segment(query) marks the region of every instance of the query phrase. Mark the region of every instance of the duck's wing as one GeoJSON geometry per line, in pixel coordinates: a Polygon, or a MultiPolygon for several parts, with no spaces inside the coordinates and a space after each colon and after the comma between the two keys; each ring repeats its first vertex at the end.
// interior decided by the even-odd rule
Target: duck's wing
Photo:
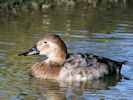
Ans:
{"type": "Polygon", "coordinates": [[[104,64],[108,66],[110,73],[114,73],[116,69],[119,70],[121,70],[122,65],[127,63],[127,61],[117,61],[113,60],[103,57],[102,57],[95,55],[87,53],[82,54],[84,53],[80,53],[74,54],[70,53],[69,55],[68,53],[67,60],[68,64],[70,62],[71,64],[71,61],[79,64],[76,64],[81,67],[89,67],[89,66],[93,67],[93,65],[95,65],[97,63],[104,64]]]}
{"type": "Polygon", "coordinates": [[[110,59],[98,56],[91,54],[85,53],[83,54],[80,53],[76,54],[68,54],[66,62],[64,65],[65,66],[61,69],[63,70],[65,75],[66,75],[66,79],[68,75],[69,78],[67,79],[71,79],[75,78],[77,81],[77,78],[84,79],[96,79],[100,77],[102,77],[106,75],[116,74],[120,74],[120,71],[123,63],[124,65],[126,62],[127,61],[121,62],[115,61],[110,59]]]}

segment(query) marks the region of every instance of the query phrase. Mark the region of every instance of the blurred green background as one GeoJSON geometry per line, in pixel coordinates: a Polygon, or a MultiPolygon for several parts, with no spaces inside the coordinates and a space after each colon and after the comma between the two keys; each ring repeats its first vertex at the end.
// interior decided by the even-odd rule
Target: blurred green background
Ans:
{"type": "Polygon", "coordinates": [[[51,8],[59,6],[73,7],[79,5],[84,4],[85,7],[86,5],[94,8],[103,9],[109,9],[114,7],[118,7],[123,8],[132,6],[133,2],[132,0],[0,0],[0,12],[5,12],[16,13],[24,11],[22,12],[28,12],[28,11],[30,12],[34,10],[39,10],[39,11],[49,8],[51,8]]]}

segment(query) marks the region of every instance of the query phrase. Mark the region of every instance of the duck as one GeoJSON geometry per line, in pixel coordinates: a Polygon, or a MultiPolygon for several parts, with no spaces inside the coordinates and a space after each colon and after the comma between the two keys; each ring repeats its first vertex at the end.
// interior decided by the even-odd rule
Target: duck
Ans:
{"type": "Polygon", "coordinates": [[[89,53],[69,53],[67,52],[67,48],[65,42],[61,39],[59,35],[55,34],[51,34],[41,37],[39,40],[32,48],[24,52],[19,54],[19,56],[23,56],[38,55],[46,56],[47,58],[44,60],[31,66],[30,69],[30,76],[37,78],[43,79],[54,80],[71,81],[75,81],[92,80],[99,79],[106,76],[113,75],[117,74],[116,75],[120,74],[121,69],[123,64],[125,64],[128,62],[126,61],[119,61],[111,60],[111,59],[99,56],[89,53]]]}

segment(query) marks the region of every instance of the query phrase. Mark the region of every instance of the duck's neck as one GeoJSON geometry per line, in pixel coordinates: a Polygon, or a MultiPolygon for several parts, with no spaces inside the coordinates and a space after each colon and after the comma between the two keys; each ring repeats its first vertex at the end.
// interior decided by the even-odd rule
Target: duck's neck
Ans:
{"type": "Polygon", "coordinates": [[[48,57],[45,61],[45,62],[55,64],[61,66],[63,66],[66,60],[66,55],[68,55],[64,52],[56,52],[58,53],[54,53],[50,55],[48,55],[48,57]]]}

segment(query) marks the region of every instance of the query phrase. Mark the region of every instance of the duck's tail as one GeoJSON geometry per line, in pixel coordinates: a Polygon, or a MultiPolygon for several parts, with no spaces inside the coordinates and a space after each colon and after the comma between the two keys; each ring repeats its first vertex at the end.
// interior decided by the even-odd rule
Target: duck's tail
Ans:
{"type": "Polygon", "coordinates": [[[118,62],[119,65],[123,65],[124,64],[125,65],[129,62],[127,61],[121,61],[123,62],[118,62]]]}
{"type": "Polygon", "coordinates": [[[124,65],[128,63],[128,61],[122,61],[120,62],[116,62],[116,66],[115,70],[117,71],[114,71],[118,74],[120,74],[120,72],[123,64],[124,65]]]}

